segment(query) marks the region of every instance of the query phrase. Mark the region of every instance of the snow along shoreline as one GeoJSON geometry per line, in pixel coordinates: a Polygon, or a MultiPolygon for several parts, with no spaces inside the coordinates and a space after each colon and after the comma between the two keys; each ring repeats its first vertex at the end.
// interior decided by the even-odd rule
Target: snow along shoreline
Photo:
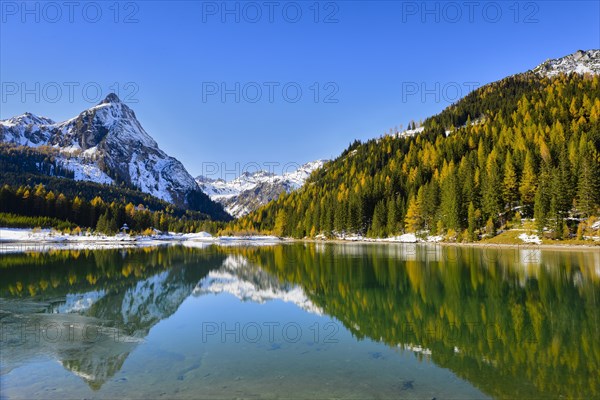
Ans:
{"type": "Polygon", "coordinates": [[[600,238],[594,237],[592,242],[584,244],[563,243],[559,242],[555,243],[539,243],[530,239],[526,241],[522,237],[523,243],[506,243],[479,241],[477,242],[453,242],[438,240],[437,235],[423,239],[419,238],[415,241],[411,241],[397,237],[385,238],[354,238],[338,238],[330,239],[316,238],[292,239],[286,238],[286,240],[308,243],[326,243],[350,245],[371,245],[384,244],[407,245],[461,247],[471,247],[487,249],[498,248],[514,249],[535,248],[549,250],[582,250],[599,249],[600,245],[600,238]]]}
{"type": "Polygon", "coordinates": [[[121,248],[126,247],[146,247],[179,244],[189,247],[204,247],[214,244],[223,246],[244,245],[271,245],[285,241],[275,236],[213,236],[206,232],[184,234],[171,232],[167,233],[160,233],[149,236],[135,236],[124,234],[119,234],[112,236],[100,234],[88,234],[74,235],[66,234],[50,229],[6,228],[0,228],[0,253],[8,253],[32,251],[46,251],[56,249],[71,249],[75,250],[121,248]]]}
{"type": "Polygon", "coordinates": [[[76,235],[64,234],[51,229],[9,228],[0,228],[0,254],[7,253],[59,250],[84,250],[163,246],[170,245],[182,245],[186,247],[204,248],[211,245],[228,246],[256,246],[298,242],[311,243],[354,244],[393,244],[434,245],[468,247],[487,247],[510,248],[531,247],[561,250],[571,250],[578,249],[582,250],[597,249],[599,245],[593,242],[589,244],[553,244],[540,243],[536,235],[521,235],[522,244],[477,242],[469,243],[463,243],[445,242],[441,236],[432,236],[422,239],[413,234],[408,234],[387,238],[368,238],[360,236],[346,236],[333,239],[323,237],[298,239],[264,235],[242,236],[213,236],[206,232],[184,234],[171,232],[167,233],[160,233],[149,236],[136,236],[120,234],[113,236],[98,234],[86,234],[76,235]]]}

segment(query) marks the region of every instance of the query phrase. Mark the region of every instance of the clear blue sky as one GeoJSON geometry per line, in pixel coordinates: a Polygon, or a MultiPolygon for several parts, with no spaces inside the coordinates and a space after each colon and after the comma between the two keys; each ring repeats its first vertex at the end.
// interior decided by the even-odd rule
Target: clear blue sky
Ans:
{"type": "Polygon", "coordinates": [[[549,58],[560,57],[580,49],[600,48],[600,10],[598,1],[475,2],[357,2],[290,2],[229,2],[225,11],[222,2],[158,1],[80,3],[72,8],[60,1],[51,3],[0,2],[0,80],[3,84],[0,113],[2,119],[28,111],[62,121],[91,106],[99,87],[103,96],[118,87],[120,97],[134,109],[143,126],[167,153],[180,159],[194,176],[203,172],[203,162],[224,163],[233,170],[235,163],[300,162],[337,156],[352,140],[378,136],[392,127],[439,112],[455,98],[459,88],[464,96],[473,82],[484,84],[531,68],[549,58]],[[222,101],[221,92],[223,82],[230,91],[222,101]],[[303,97],[293,103],[298,87],[303,97]]]}

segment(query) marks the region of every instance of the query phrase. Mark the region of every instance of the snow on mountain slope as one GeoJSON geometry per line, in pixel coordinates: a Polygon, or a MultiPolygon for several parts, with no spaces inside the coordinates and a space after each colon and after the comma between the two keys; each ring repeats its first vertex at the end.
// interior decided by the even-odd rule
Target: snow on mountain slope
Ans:
{"type": "Polygon", "coordinates": [[[581,50],[561,58],[548,60],[532,70],[535,73],[551,77],[563,73],[577,73],[582,74],[586,73],[595,74],[600,74],[600,50],[598,49],[586,50],[588,51],[581,50]]]}
{"type": "Polygon", "coordinates": [[[238,195],[243,192],[254,188],[261,183],[275,180],[280,178],[274,174],[263,171],[258,171],[253,173],[247,172],[243,173],[232,181],[227,182],[222,179],[213,179],[202,176],[197,176],[196,181],[202,190],[208,195],[215,199],[219,199],[230,198],[238,195]]]}
{"type": "Polygon", "coordinates": [[[199,189],[196,182],[179,161],[163,152],[143,128],[130,108],[119,100],[116,95],[110,94],[99,104],[66,121],[58,123],[46,118],[27,113],[7,120],[0,121],[0,141],[32,147],[51,146],[58,149],[64,157],[63,165],[75,172],[75,179],[94,181],[100,183],[117,183],[124,182],[129,186],[169,202],[184,206],[188,192],[199,189]]]}
{"type": "Polygon", "coordinates": [[[314,171],[322,167],[329,160],[316,160],[304,164],[294,171],[287,173],[283,174],[283,179],[289,182],[294,189],[294,190],[299,188],[304,185],[305,182],[312,173],[314,171]]]}
{"type": "Polygon", "coordinates": [[[0,141],[13,143],[17,145],[30,146],[34,147],[45,144],[50,140],[50,133],[47,127],[56,123],[50,119],[34,115],[30,113],[26,113],[6,120],[0,120],[0,141]]]}
{"type": "Polygon", "coordinates": [[[325,164],[326,160],[317,160],[305,164],[293,171],[278,175],[261,170],[253,173],[245,172],[233,180],[228,182],[221,179],[212,179],[202,176],[197,176],[196,181],[201,189],[213,200],[221,203],[229,214],[235,217],[240,217],[252,211],[278,197],[283,191],[290,192],[301,187],[314,170],[319,169],[325,164]]]}
{"type": "Polygon", "coordinates": [[[74,174],[73,179],[79,181],[90,181],[102,184],[113,184],[114,180],[103,171],[94,163],[84,157],[80,158],[64,158],[59,161],[65,169],[71,170],[74,174]]]}

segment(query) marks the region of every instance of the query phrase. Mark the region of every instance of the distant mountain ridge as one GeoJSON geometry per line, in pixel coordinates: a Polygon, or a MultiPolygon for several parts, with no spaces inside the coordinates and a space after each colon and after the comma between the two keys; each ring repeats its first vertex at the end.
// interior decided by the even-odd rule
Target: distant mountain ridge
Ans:
{"type": "Polygon", "coordinates": [[[133,110],[119,100],[115,94],[109,94],[104,100],[73,118],[58,123],[48,118],[27,113],[0,122],[0,142],[31,147],[49,146],[59,150],[59,159],[63,167],[74,172],[74,179],[97,182],[103,184],[124,184],[129,187],[133,188],[179,206],[194,206],[194,203],[211,201],[200,191],[196,182],[180,161],[161,150],[156,142],[142,127],[133,110]]]}
{"type": "Polygon", "coordinates": [[[307,178],[316,170],[322,167],[328,160],[316,160],[302,165],[296,170],[278,175],[262,170],[251,173],[246,171],[233,180],[228,182],[222,179],[213,179],[202,176],[197,176],[196,181],[203,192],[207,194],[211,199],[223,205],[228,213],[234,217],[241,217],[276,198],[283,192],[289,193],[302,187],[307,178]]]}

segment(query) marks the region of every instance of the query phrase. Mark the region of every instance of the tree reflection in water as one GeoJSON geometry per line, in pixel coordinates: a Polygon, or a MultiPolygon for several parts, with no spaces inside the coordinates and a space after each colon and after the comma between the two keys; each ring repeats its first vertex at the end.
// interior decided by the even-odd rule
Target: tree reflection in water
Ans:
{"type": "Polygon", "coordinates": [[[119,370],[129,354],[157,323],[173,314],[190,294],[205,295],[210,271],[226,271],[228,278],[252,285],[255,294],[267,289],[276,294],[302,289],[305,298],[300,306],[305,310],[316,309],[338,319],[358,340],[369,338],[391,346],[410,349],[452,371],[493,397],[548,397],[587,398],[599,396],[600,368],[600,307],[599,253],[595,250],[567,252],[539,250],[532,248],[506,250],[433,246],[292,244],[278,246],[193,249],[178,247],[143,249],[37,253],[2,256],[0,288],[3,332],[2,375],[40,354],[50,354],[96,389],[119,370]],[[19,341],[20,329],[49,322],[75,327],[58,341],[19,341]],[[69,341],[69,334],[82,335],[83,326],[99,327],[93,341],[69,341]],[[226,263],[232,256],[244,260],[242,267],[231,267],[226,263]]]}

